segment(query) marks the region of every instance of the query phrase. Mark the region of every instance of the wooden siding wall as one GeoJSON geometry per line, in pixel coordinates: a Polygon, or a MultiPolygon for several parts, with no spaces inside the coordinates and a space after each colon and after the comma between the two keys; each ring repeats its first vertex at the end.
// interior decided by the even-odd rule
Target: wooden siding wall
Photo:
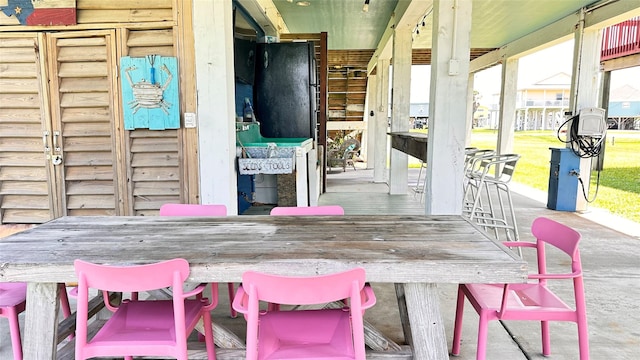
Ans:
{"type": "MultiPolygon", "coordinates": [[[[122,124],[118,58],[122,56],[138,57],[153,54],[179,57],[181,113],[195,111],[195,88],[185,80],[193,77],[191,43],[180,43],[192,40],[181,27],[191,28],[190,19],[181,9],[191,9],[191,0],[115,0],[77,0],[77,26],[21,26],[15,18],[0,15],[0,223],[38,223],[63,215],[113,214],[118,215],[155,215],[163,202],[198,202],[197,151],[185,151],[184,148],[195,149],[197,145],[197,129],[155,131],[141,130],[125,131],[122,124]],[[44,156],[43,131],[62,131],[60,145],[64,153],[64,167],[53,168],[44,156]],[[94,34],[84,37],[82,33],[109,32],[107,37],[94,34]],[[47,80],[50,76],[52,85],[47,88],[47,80]]],[[[50,136],[46,141],[52,147],[50,136]]]]}
{"type": "Polygon", "coordinates": [[[329,68],[329,121],[363,121],[364,107],[366,94],[367,74],[366,69],[345,67],[339,68],[329,68]]]}
{"type": "Polygon", "coordinates": [[[366,96],[367,76],[367,65],[373,53],[373,50],[358,50],[346,51],[331,50],[329,53],[329,76],[328,89],[329,96],[328,121],[363,121],[366,96]]]}
{"type": "MultiPolygon", "coordinates": [[[[172,202],[181,202],[181,182],[179,130],[170,130],[156,131],[141,129],[127,131],[126,144],[127,142],[128,166],[130,173],[131,209],[133,215],[157,215],[157,211],[163,203],[172,202]]],[[[160,29],[158,30],[135,30],[123,31],[123,56],[139,57],[156,54],[163,56],[175,56],[173,29],[160,29]]]]}

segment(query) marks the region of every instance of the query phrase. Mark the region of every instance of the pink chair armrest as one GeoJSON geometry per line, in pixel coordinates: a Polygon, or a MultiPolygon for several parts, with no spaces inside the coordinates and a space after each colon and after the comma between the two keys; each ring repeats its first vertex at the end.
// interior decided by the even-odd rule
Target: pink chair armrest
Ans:
{"type": "Polygon", "coordinates": [[[363,310],[367,309],[375,305],[376,301],[376,297],[371,286],[367,284],[363,289],[361,293],[362,301],[363,301],[362,306],[361,306],[363,310]]]}
{"type": "Polygon", "coordinates": [[[192,290],[183,294],[183,298],[188,298],[193,296],[197,296],[197,300],[198,299],[204,302],[205,299],[209,300],[205,304],[204,308],[209,311],[214,309],[218,303],[218,283],[209,283],[212,285],[210,286],[211,298],[203,298],[202,293],[208,284],[208,283],[201,283],[192,290]]]}
{"type": "Polygon", "coordinates": [[[502,244],[508,247],[521,247],[536,248],[536,243],[523,241],[506,241],[502,244]]]}
{"type": "Polygon", "coordinates": [[[102,293],[103,301],[105,305],[105,306],[109,311],[114,312],[118,309],[118,306],[111,305],[109,291],[103,290],[100,292],[102,293]]]}
{"type": "Polygon", "coordinates": [[[201,294],[204,290],[207,284],[208,283],[201,283],[192,290],[188,292],[183,293],[183,298],[187,298],[201,294]]]}
{"type": "Polygon", "coordinates": [[[531,274],[527,277],[530,279],[567,279],[576,278],[582,276],[582,271],[576,271],[572,273],[554,274],[531,274]]]}
{"type": "Polygon", "coordinates": [[[233,309],[240,313],[247,314],[249,310],[248,307],[248,296],[244,290],[242,285],[240,285],[234,297],[232,307],[233,305],[233,309]]]}

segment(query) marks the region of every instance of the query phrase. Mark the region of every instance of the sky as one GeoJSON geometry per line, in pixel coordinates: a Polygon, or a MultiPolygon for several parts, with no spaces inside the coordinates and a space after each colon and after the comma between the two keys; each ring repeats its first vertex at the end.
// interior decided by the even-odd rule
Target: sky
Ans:
{"type": "MultiPolygon", "coordinates": [[[[518,89],[550,77],[560,72],[564,72],[570,75],[572,71],[573,39],[521,58],[518,65],[518,89]]],[[[493,94],[500,93],[501,66],[495,66],[475,74],[474,89],[480,92],[483,99],[482,103],[490,100],[493,94]]],[[[429,103],[429,92],[430,66],[412,66],[411,103],[429,103]]],[[[640,67],[625,69],[612,72],[611,81],[611,89],[615,89],[627,84],[640,89],[640,67]]]]}

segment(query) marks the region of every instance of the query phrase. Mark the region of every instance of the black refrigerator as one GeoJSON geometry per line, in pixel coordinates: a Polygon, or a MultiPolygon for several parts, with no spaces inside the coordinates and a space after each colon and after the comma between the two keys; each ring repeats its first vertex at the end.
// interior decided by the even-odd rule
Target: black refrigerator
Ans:
{"type": "Polygon", "coordinates": [[[263,137],[276,138],[310,138],[317,139],[317,117],[316,94],[317,82],[314,43],[263,43],[257,44],[254,90],[254,110],[263,137]]]}

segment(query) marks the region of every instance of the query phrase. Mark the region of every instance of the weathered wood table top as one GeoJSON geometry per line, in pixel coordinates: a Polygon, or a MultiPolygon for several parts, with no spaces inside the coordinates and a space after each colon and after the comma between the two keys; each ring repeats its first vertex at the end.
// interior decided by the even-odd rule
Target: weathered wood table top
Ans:
{"type": "Polygon", "coordinates": [[[206,218],[157,217],[63,217],[0,240],[0,281],[66,282],[76,280],[72,264],[75,259],[108,264],[142,264],[178,257],[188,259],[192,268],[191,281],[239,282],[243,272],[250,269],[288,274],[311,275],[360,266],[366,269],[368,281],[400,283],[423,282],[441,283],[522,281],[524,277],[524,263],[501,245],[489,239],[477,228],[459,216],[361,216],[287,217],[249,216],[206,218]]]}
{"type": "Polygon", "coordinates": [[[312,275],[333,272],[359,266],[366,270],[367,281],[395,283],[403,330],[414,359],[448,359],[444,329],[440,312],[436,283],[495,282],[525,282],[527,270],[526,263],[505,247],[489,238],[477,227],[459,216],[321,216],[293,217],[249,216],[214,217],[63,217],[0,240],[0,281],[23,281],[29,283],[25,332],[29,333],[24,345],[25,358],[55,359],[57,319],[57,283],[77,281],[72,263],[76,259],[108,264],[141,264],[179,257],[189,261],[191,268],[190,282],[240,282],[243,271],[252,270],[291,275],[312,275]]]}

